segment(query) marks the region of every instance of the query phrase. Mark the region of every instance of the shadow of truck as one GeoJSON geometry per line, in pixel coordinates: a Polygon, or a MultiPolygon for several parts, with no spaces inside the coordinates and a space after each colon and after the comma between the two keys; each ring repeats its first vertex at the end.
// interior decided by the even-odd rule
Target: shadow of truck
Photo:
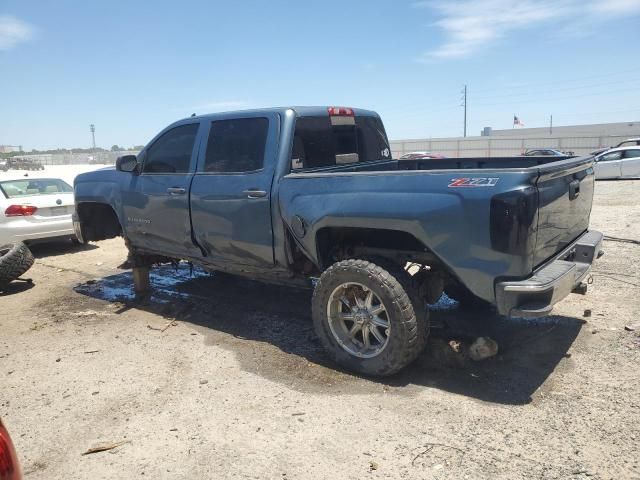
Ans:
{"type": "Polygon", "coordinates": [[[183,267],[162,266],[152,269],[151,280],[153,292],[149,298],[141,300],[134,297],[131,271],[77,285],[76,292],[105,301],[122,303],[119,313],[132,309],[141,309],[169,319],[190,323],[205,335],[207,344],[215,344],[234,352],[243,369],[295,388],[325,391],[330,388],[341,393],[363,393],[374,387],[399,387],[414,386],[440,389],[485,401],[503,404],[525,404],[530,402],[534,393],[547,379],[567,353],[585,321],[568,317],[552,316],[537,320],[506,319],[489,310],[474,312],[464,311],[451,301],[431,311],[431,323],[442,327],[431,329],[430,342],[424,354],[412,365],[392,377],[382,378],[361,377],[341,370],[327,358],[313,331],[310,312],[311,290],[301,290],[265,284],[226,275],[211,275],[199,270],[192,272],[183,267]],[[490,336],[499,344],[499,355],[480,362],[466,361],[452,365],[434,350],[450,339],[469,340],[479,336],[490,336]]]}

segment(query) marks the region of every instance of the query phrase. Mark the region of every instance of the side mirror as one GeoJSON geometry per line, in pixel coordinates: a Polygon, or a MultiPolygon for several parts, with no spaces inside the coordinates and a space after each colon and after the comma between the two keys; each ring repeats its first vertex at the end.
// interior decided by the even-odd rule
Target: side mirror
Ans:
{"type": "Polygon", "coordinates": [[[116,170],[119,171],[131,173],[138,173],[138,161],[136,155],[125,155],[117,158],[116,163],[116,170]]]}

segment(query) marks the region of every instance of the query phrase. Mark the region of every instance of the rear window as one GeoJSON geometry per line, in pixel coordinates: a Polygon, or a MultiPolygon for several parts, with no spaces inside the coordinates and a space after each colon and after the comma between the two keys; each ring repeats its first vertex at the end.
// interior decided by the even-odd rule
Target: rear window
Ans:
{"type": "Polygon", "coordinates": [[[72,193],[73,189],[69,184],[59,179],[19,179],[21,180],[6,181],[0,182],[0,189],[6,198],[11,198],[27,196],[44,195],[64,193],[72,193]]]}
{"type": "Polygon", "coordinates": [[[291,166],[292,170],[323,167],[380,160],[391,160],[391,154],[387,137],[380,118],[365,116],[357,117],[332,117],[328,116],[303,117],[297,118],[291,158],[291,166]]]}

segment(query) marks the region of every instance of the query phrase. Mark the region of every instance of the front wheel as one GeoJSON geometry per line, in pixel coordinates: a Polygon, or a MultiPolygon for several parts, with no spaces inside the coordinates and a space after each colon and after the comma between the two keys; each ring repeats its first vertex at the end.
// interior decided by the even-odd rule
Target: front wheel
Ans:
{"type": "Polygon", "coordinates": [[[336,362],[349,370],[368,375],[386,376],[397,372],[413,361],[425,347],[428,330],[428,310],[412,284],[410,276],[401,268],[390,265],[381,266],[365,260],[346,260],[334,264],[322,274],[315,288],[312,303],[312,311],[315,330],[323,345],[336,362]]]}

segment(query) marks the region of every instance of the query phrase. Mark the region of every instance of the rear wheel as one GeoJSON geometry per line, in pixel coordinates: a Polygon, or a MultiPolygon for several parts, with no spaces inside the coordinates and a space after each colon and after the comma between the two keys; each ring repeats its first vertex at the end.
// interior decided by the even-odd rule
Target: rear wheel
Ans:
{"type": "Polygon", "coordinates": [[[322,274],[314,292],[312,304],[314,327],[323,345],[335,361],[346,368],[363,374],[384,376],[396,373],[414,360],[424,348],[428,331],[428,322],[426,306],[417,295],[409,276],[402,268],[391,265],[382,266],[365,260],[346,260],[334,264],[322,274]]]}
{"type": "Polygon", "coordinates": [[[0,289],[4,289],[9,283],[18,278],[31,268],[34,262],[34,258],[30,250],[22,241],[18,243],[0,246],[0,289]]]}

